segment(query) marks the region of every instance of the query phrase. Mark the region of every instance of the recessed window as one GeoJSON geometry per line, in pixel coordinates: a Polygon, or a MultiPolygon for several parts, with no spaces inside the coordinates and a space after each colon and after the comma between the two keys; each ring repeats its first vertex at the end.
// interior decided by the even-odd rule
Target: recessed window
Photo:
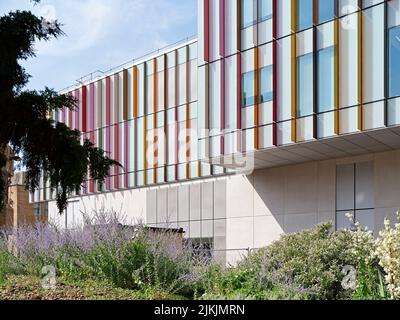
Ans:
{"type": "Polygon", "coordinates": [[[267,66],[269,67],[265,67],[260,70],[260,87],[261,99],[261,103],[267,102],[273,100],[273,67],[271,66],[267,66]]]}
{"type": "Polygon", "coordinates": [[[334,90],[335,86],[334,81],[334,68],[335,64],[334,59],[334,47],[332,46],[318,51],[318,112],[325,112],[330,111],[334,109],[334,90]]]}
{"type": "Polygon", "coordinates": [[[255,101],[255,86],[254,75],[254,71],[252,71],[246,73],[242,75],[242,107],[246,107],[254,105],[255,101]]]}
{"type": "Polygon", "coordinates": [[[336,13],[336,0],[319,0],[318,9],[318,21],[319,23],[323,23],[331,20],[335,18],[336,13]]]}
{"type": "Polygon", "coordinates": [[[258,4],[259,8],[258,7],[259,15],[259,21],[264,21],[272,18],[272,0],[258,0],[258,4]]]}
{"type": "Polygon", "coordinates": [[[298,57],[297,68],[297,95],[298,105],[297,116],[300,117],[308,116],[313,114],[313,54],[311,53],[298,57]]]}
{"type": "Polygon", "coordinates": [[[400,26],[396,26],[389,30],[389,93],[390,97],[395,97],[400,96],[400,26]]]}
{"type": "Polygon", "coordinates": [[[303,30],[309,28],[313,26],[313,0],[297,0],[297,30],[303,30]]]}
{"type": "Polygon", "coordinates": [[[242,19],[241,24],[242,28],[246,28],[255,24],[254,13],[254,0],[243,0],[241,1],[242,5],[241,15],[242,13],[241,21],[242,19]]]}

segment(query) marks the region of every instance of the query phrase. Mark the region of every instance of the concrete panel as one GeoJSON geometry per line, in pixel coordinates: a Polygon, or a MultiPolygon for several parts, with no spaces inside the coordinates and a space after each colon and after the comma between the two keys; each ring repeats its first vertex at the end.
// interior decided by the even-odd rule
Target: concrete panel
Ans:
{"type": "Polygon", "coordinates": [[[227,218],[248,217],[252,217],[254,214],[254,205],[253,196],[254,198],[253,177],[251,176],[233,176],[228,178],[227,179],[227,206],[226,210],[227,218]]]}
{"type": "MultiPolygon", "coordinates": [[[[69,212],[67,209],[67,225],[69,228],[82,226],[84,213],[92,217],[96,211],[97,212],[103,210],[107,212],[113,212],[117,213],[122,223],[131,225],[140,222],[146,222],[147,196],[148,194],[146,189],[141,189],[137,190],[121,191],[111,193],[107,193],[96,195],[82,197],[78,197],[70,199],[73,204],[70,205],[69,212]]],[[[61,228],[65,228],[65,216],[60,216],[55,201],[49,201],[49,221],[53,223],[61,228]]]]}
{"type": "Polygon", "coordinates": [[[167,225],[172,222],[168,217],[168,209],[167,211],[168,204],[167,200],[168,196],[168,190],[164,188],[162,188],[157,190],[157,223],[162,223],[167,225]]]}
{"type": "Polygon", "coordinates": [[[318,163],[318,185],[317,190],[318,200],[318,212],[332,211],[334,213],[336,205],[335,199],[336,195],[336,165],[334,160],[329,161],[322,161],[318,163]]]}
{"type": "Polygon", "coordinates": [[[317,223],[317,214],[289,214],[284,216],[284,229],[285,233],[293,233],[298,232],[304,230],[312,229],[317,223]]]}
{"type": "Polygon", "coordinates": [[[206,221],[202,221],[201,224],[201,237],[204,238],[213,238],[214,236],[214,223],[212,220],[208,220],[206,221]]]}
{"type": "Polygon", "coordinates": [[[147,222],[148,224],[152,224],[157,223],[157,190],[153,190],[155,189],[151,190],[148,190],[147,195],[147,222]]]}
{"type": "Polygon", "coordinates": [[[256,171],[254,173],[254,212],[255,216],[260,215],[276,215],[283,214],[284,208],[284,189],[285,185],[284,172],[285,168],[274,168],[272,169],[256,171]]]}
{"type": "Polygon", "coordinates": [[[197,183],[195,184],[190,185],[190,221],[200,221],[201,219],[201,185],[197,183]]]}
{"type": "Polygon", "coordinates": [[[227,199],[226,194],[226,180],[218,180],[214,182],[214,213],[215,219],[219,219],[226,218],[226,203],[227,199]]]}
{"type": "Polygon", "coordinates": [[[318,163],[315,162],[309,163],[286,167],[285,170],[286,185],[285,190],[285,199],[284,206],[286,214],[297,213],[308,213],[317,211],[317,187],[318,163]]]}
{"type": "Polygon", "coordinates": [[[212,182],[205,182],[201,184],[202,192],[202,219],[204,220],[213,219],[214,215],[214,183],[212,182]]]}
{"type": "Polygon", "coordinates": [[[399,190],[400,174],[400,151],[396,151],[392,152],[382,153],[376,155],[375,160],[375,204],[376,208],[391,208],[400,206],[400,194],[399,190]]]}
{"type": "Polygon", "coordinates": [[[332,223],[334,229],[335,225],[335,211],[328,211],[326,212],[318,212],[317,220],[317,224],[326,223],[332,223]]]}
{"type": "Polygon", "coordinates": [[[391,208],[379,208],[375,209],[375,228],[374,232],[376,236],[380,234],[378,233],[385,228],[384,223],[385,218],[388,218],[391,222],[393,227],[397,222],[396,212],[400,210],[400,206],[397,207],[391,208]]]}
{"type": "Polygon", "coordinates": [[[283,233],[284,225],[284,216],[259,216],[254,218],[254,248],[261,248],[269,245],[274,241],[278,240],[283,233]]]}
{"type": "Polygon", "coordinates": [[[181,221],[189,221],[189,210],[190,210],[189,206],[190,200],[189,185],[178,186],[178,220],[181,221]]]}
{"type": "Polygon", "coordinates": [[[168,207],[167,205],[168,217],[169,221],[178,221],[178,189],[175,187],[171,187],[173,188],[168,188],[168,207]]]}
{"type": "Polygon", "coordinates": [[[193,221],[195,222],[190,222],[190,238],[201,238],[201,222],[199,221],[193,221]]]}
{"type": "Polygon", "coordinates": [[[235,249],[254,248],[254,218],[250,217],[251,218],[233,218],[227,219],[227,231],[226,235],[227,243],[227,249],[235,249]]]}

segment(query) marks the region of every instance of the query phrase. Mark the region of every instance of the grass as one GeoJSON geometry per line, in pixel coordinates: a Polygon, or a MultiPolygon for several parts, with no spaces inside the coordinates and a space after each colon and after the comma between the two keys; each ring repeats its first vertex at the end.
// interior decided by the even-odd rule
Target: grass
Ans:
{"type": "Polygon", "coordinates": [[[85,301],[98,300],[123,300],[127,301],[132,300],[171,300],[184,299],[182,297],[171,295],[158,290],[136,291],[117,288],[106,282],[100,282],[91,280],[71,282],[63,279],[59,280],[54,289],[47,289],[43,288],[39,278],[31,276],[21,276],[9,275],[0,289],[0,300],[81,300],[85,301]]]}

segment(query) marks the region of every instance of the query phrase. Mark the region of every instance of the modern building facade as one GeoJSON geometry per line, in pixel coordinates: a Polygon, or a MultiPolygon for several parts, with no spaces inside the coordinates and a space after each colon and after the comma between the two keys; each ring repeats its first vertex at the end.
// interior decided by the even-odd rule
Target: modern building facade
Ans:
{"type": "Polygon", "coordinates": [[[58,215],[52,192],[45,184],[31,197],[34,202],[48,204],[50,219],[68,227],[82,222],[82,213],[102,208],[113,209],[135,219],[141,219],[151,227],[165,227],[184,228],[186,237],[212,244],[218,258],[227,262],[235,261],[246,248],[258,248],[271,243],[283,233],[301,230],[325,221],[332,221],[337,229],[351,225],[345,213],[352,213],[355,219],[378,233],[386,216],[394,219],[396,211],[400,209],[400,192],[398,186],[400,179],[400,0],[198,0],[198,38],[186,42],[134,61],[92,80],[84,80],[66,91],[77,98],[80,107],[75,111],[64,110],[51,116],[82,132],[82,139],[87,138],[121,163],[125,168],[113,168],[104,186],[100,186],[95,181],[87,180],[80,193],[73,196],[65,218],[58,215]]]}

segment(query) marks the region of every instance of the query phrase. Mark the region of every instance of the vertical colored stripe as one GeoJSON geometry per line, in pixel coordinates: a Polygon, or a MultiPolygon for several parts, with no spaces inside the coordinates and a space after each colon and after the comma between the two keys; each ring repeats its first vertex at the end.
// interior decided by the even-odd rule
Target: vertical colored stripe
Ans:
{"type": "Polygon", "coordinates": [[[358,130],[363,131],[363,17],[362,6],[363,0],[358,0],[358,5],[359,9],[358,14],[358,130]]]}
{"type": "Polygon", "coordinates": [[[157,133],[158,101],[157,91],[158,87],[158,81],[157,68],[158,70],[157,58],[153,58],[153,104],[154,104],[153,108],[154,112],[153,121],[153,145],[154,151],[153,155],[154,159],[153,163],[154,175],[154,182],[156,183],[158,179],[157,178],[158,156],[158,140],[157,133]]]}
{"type": "Polygon", "coordinates": [[[385,78],[384,81],[384,95],[385,99],[384,114],[384,121],[386,128],[389,124],[388,117],[388,109],[389,87],[389,71],[388,73],[389,67],[389,45],[388,47],[389,41],[388,19],[388,1],[385,1],[384,6],[384,56],[385,54],[384,61],[385,78]]]}
{"type": "Polygon", "coordinates": [[[209,63],[210,57],[210,0],[203,0],[204,2],[204,60],[209,63]]]}
{"type": "Polygon", "coordinates": [[[80,89],[76,89],[75,92],[75,97],[77,101],[76,106],[74,111],[75,121],[73,129],[75,130],[79,130],[79,122],[80,104],[80,89]]]}
{"type": "Polygon", "coordinates": [[[318,140],[318,97],[319,93],[318,78],[318,58],[319,60],[318,53],[318,25],[319,19],[318,8],[318,4],[319,0],[313,0],[313,61],[313,118],[313,138],[318,140]]]}
{"type": "Polygon", "coordinates": [[[336,1],[335,6],[336,4],[336,15],[334,23],[334,131],[336,135],[340,135],[340,119],[339,114],[340,110],[340,101],[339,86],[340,64],[340,24],[338,16],[339,8],[339,1],[336,1]]]}
{"type": "Polygon", "coordinates": [[[148,108],[147,103],[148,103],[147,98],[147,89],[148,91],[147,84],[147,65],[145,62],[143,65],[143,74],[144,88],[143,92],[144,110],[144,122],[143,120],[144,126],[144,135],[143,133],[144,141],[144,149],[143,147],[144,152],[143,156],[144,164],[144,184],[147,185],[147,171],[148,167],[147,158],[147,151],[148,146],[147,141],[147,121],[148,117],[147,116],[148,112],[148,108]]]}
{"type": "Polygon", "coordinates": [[[133,69],[133,82],[132,80],[133,86],[133,98],[132,96],[133,102],[133,118],[137,118],[138,116],[138,73],[137,66],[134,66],[133,69]]]}
{"type": "Polygon", "coordinates": [[[124,123],[124,138],[125,136],[124,143],[124,151],[125,149],[124,158],[125,167],[124,178],[124,188],[128,188],[129,184],[128,180],[129,176],[130,168],[129,163],[130,159],[129,155],[130,147],[130,136],[129,123],[130,122],[126,121],[124,123]]]}
{"type": "MultiPolygon", "coordinates": [[[[178,107],[179,101],[178,96],[179,98],[179,83],[178,56],[178,50],[175,50],[175,82],[175,104],[174,102],[175,108],[175,180],[178,181],[179,179],[179,171],[178,173],[179,167],[178,165],[179,161],[179,130],[178,107]]],[[[204,1],[208,3],[208,1],[206,0],[204,1]]]]}
{"type": "Polygon", "coordinates": [[[291,43],[291,92],[292,99],[291,112],[291,139],[293,143],[297,142],[297,131],[296,133],[297,128],[296,124],[297,108],[297,66],[297,61],[296,34],[297,26],[296,21],[296,17],[297,11],[296,4],[297,0],[291,0],[291,22],[292,26],[291,43]]]}
{"type": "Polygon", "coordinates": [[[87,88],[88,87],[84,86],[82,88],[82,101],[81,114],[82,112],[81,119],[81,128],[82,133],[86,133],[87,129],[87,92],[87,88]]]}
{"type": "Polygon", "coordinates": [[[168,181],[168,156],[167,158],[168,152],[168,148],[169,144],[168,139],[168,119],[167,114],[168,116],[167,108],[168,102],[167,104],[168,98],[168,63],[167,54],[165,54],[164,57],[164,110],[164,161],[164,182],[168,181]]]}
{"type": "Polygon", "coordinates": [[[237,127],[238,131],[237,138],[237,150],[238,152],[242,152],[242,110],[241,106],[242,102],[242,80],[241,82],[242,75],[241,71],[242,65],[242,59],[240,51],[236,56],[237,58],[237,95],[236,99],[237,105],[237,127]]]}
{"type": "Polygon", "coordinates": [[[128,117],[128,70],[124,69],[122,73],[123,77],[123,119],[124,123],[122,129],[123,127],[124,133],[124,147],[123,145],[124,153],[124,188],[127,188],[128,184],[128,166],[129,156],[128,141],[129,137],[128,136],[129,132],[128,127],[128,121],[127,123],[128,117]]]}
{"type": "MultiPolygon", "coordinates": [[[[87,124],[86,125],[87,113],[87,88],[86,86],[82,86],[82,96],[81,115],[81,129],[80,127],[82,134],[82,140],[85,140],[86,138],[87,124]]],[[[86,176],[85,179],[83,183],[82,192],[84,194],[88,193],[87,192],[87,185],[86,176]]]]}
{"type": "MultiPolygon", "coordinates": [[[[117,73],[115,74],[114,75],[114,157],[116,161],[120,161],[119,156],[119,105],[120,101],[119,96],[119,74],[117,73]]],[[[119,189],[119,167],[115,165],[114,170],[114,189],[119,189]]]]}
{"type": "Polygon", "coordinates": [[[236,38],[237,44],[237,51],[240,52],[241,50],[241,41],[242,35],[241,37],[242,32],[241,28],[242,10],[242,4],[241,6],[242,0],[236,0],[236,6],[237,14],[236,18],[237,28],[237,40],[236,38]]]}
{"type": "Polygon", "coordinates": [[[258,132],[259,120],[259,111],[260,83],[259,78],[260,74],[259,69],[259,48],[255,46],[254,51],[254,81],[255,85],[254,86],[255,90],[254,94],[255,96],[254,111],[254,127],[255,125],[254,134],[254,147],[256,150],[259,149],[259,136],[258,132]]]}
{"type": "Polygon", "coordinates": [[[128,71],[129,70],[125,69],[123,71],[123,121],[126,121],[128,118],[128,71]]]}
{"type": "MultiPolygon", "coordinates": [[[[106,150],[107,156],[110,156],[111,152],[111,81],[109,75],[106,79],[106,150]]],[[[111,178],[110,176],[111,172],[110,170],[109,175],[106,179],[106,189],[109,190],[111,189],[111,178]]]]}
{"type": "Polygon", "coordinates": [[[221,148],[220,152],[222,156],[223,155],[225,154],[225,134],[226,116],[225,112],[226,106],[226,75],[225,58],[222,58],[220,63],[221,75],[220,74],[221,80],[221,85],[220,106],[220,120],[221,134],[222,132],[221,139],[221,148]]]}
{"type": "Polygon", "coordinates": [[[95,109],[94,111],[95,105],[95,87],[94,83],[91,83],[90,86],[90,115],[89,117],[90,121],[89,126],[90,138],[90,142],[94,144],[95,141],[94,136],[94,129],[95,123],[94,125],[95,119],[95,109]]]}
{"type": "Polygon", "coordinates": [[[254,57],[255,79],[255,94],[254,117],[255,121],[254,137],[255,139],[254,146],[257,151],[259,148],[259,114],[260,92],[260,72],[259,68],[260,64],[260,50],[258,46],[258,25],[259,9],[258,0],[255,6],[255,15],[254,19],[258,23],[253,27],[254,33],[253,32],[254,39],[254,43],[255,47],[254,52],[254,57]]]}
{"type": "MultiPolygon", "coordinates": [[[[95,125],[95,98],[95,87],[94,83],[90,83],[90,113],[89,117],[90,121],[89,126],[89,130],[90,142],[94,144],[95,142],[95,133],[94,129],[95,125]]],[[[94,182],[91,176],[89,178],[89,191],[90,193],[94,193],[94,182]]]]}
{"type": "Polygon", "coordinates": [[[186,46],[186,80],[185,78],[186,86],[186,131],[185,136],[186,134],[186,178],[189,179],[190,177],[190,171],[191,151],[191,137],[190,132],[191,128],[190,117],[190,106],[189,102],[190,88],[190,78],[189,57],[189,46],[186,46]]]}
{"type": "Polygon", "coordinates": [[[277,136],[277,123],[278,101],[278,68],[277,59],[278,55],[277,48],[278,42],[277,44],[278,39],[277,30],[277,11],[278,13],[277,4],[278,0],[273,0],[273,22],[272,20],[273,26],[273,41],[272,45],[273,55],[273,145],[276,146],[278,145],[277,136]]]}
{"type": "Polygon", "coordinates": [[[219,0],[219,37],[220,41],[219,45],[220,49],[220,55],[221,57],[225,57],[225,0],[219,0]]]}

